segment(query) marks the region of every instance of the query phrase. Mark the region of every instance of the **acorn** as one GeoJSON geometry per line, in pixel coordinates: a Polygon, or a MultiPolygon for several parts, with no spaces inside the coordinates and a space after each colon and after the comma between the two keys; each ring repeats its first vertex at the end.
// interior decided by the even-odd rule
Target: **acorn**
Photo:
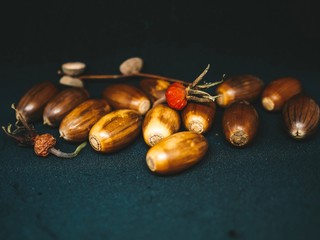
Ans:
{"type": "Polygon", "coordinates": [[[147,145],[152,146],[159,142],[162,139],[171,135],[176,132],[180,129],[181,122],[179,113],[175,110],[163,104],[159,104],[149,110],[145,116],[142,127],[143,137],[147,145]]]}
{"type": "Polygon", "coordinates": [[[202,102],[204,103],[196,102],[188,102],[188,103],[181,113],[183,125],[187,130],[192,131],[198,133],[206,133],[211,127],[214,120],[216,108],[216,103],[212,101],[210,102],[202,102]]]}
{"type": "Polygon", "coordinates": [[[19,114],[29,123],[40,120],[42,117],[43,111],[46,105],[58,92],[58,88],[52,83],[48,81],[44,81],[35,85],[26,92],[20,100],[18,104],[15,109],[16,111],[16,115],[17,121],[19,118],[19,114]]]}
{"type": "Polygon", "coordinates": [[[207,151],[208,147],[208,143],[204,136],[201,134],[189,131],[185,131],[181,132],[175,133],[163,139],[155,145],[149,149],[146,155],[146,161],[147,165],[151,171],[162,175],[177,173],[187,169],[199,162],[203,158],[207,151]]]}
{"type": "Polygon", "coordinates": [[[111,107],[106,100],[102,99],[88,99],[76,107],[64,117],[60,124],[59,128],[60,136],[64,139],[68,141],[76,142],[80,142],[84,141],[88,139],[89,132],[92,126],[102,117],[111,111],[111,107]]]}
{"type": "Polygon", "coordinates": [[[164,97],[165,97],[165,93],[167,89],[170,85],[171,83],[168,81],[160,79],[144,78],[140,81],[140,86],[142,90],[149,98],[152,102],[156,102],[155,101],[164,97]]]}
{"type": "Polygon", "coordinates": [[[251,102],[258,98],[262,90],[263,86],[263,81],[259,78],[255,76],[251,75],[238,75],[240,76],[235,76],[228,79],[223,82],[216,87],[216,92],[219,96],[216,100],[218,105],[222,107],[227,107],[232,103],[238,100],[242,99],[251,102]]]}
{"type": "Polygon", "coordinates": [[[84,63],[80,62],[68,62],[66,63],[65,63],[61,66],[63,73],[69,76],[77,76],[83,73],[86,67],[86,65],[84,63]]]}
{"type": "Polygon", "coordinates": [[[264,108],[269,111],[280,111],[283,107],[286,101],[292,97],[293,96],[301,92],[302,91],[302,87],[301,83],[298,79],[291,77],[283,77],[278,79],[277,79],[270,82],[265,88],[262,92],[261,100],[264,108]]]}
{"type": "Polygon", "coordinates": [[[304,139],[314,134],[318,128],[320,119],[320,113],[319,106],[313,98],[301,93],[294,96],[288,100],[285,104],[283,109],[282,114],[286,129],[288,133],[292,138],[297,139],[304,139]]]}
{"type": "Polygon", "coordinates": [[[248,145],[254,138],[257,132],[259,123],[259,119],[258,114],[254,107],[246,100],[240,100],[233,103],[228,107],[224,111],[222,120],[223,130],[224,135],[227,141],[233,145],[238,147],[242,147],[248,145]]]}
{"type": "Polygon", "coordinates": [[[140,113],[135,110],[129,109],[122,109],[118,110],[115,110],[109,113],[104,116],[94,124],[89,133],[89,141],[94,150],[104,153],[110,153],[121,149],[129,145],[139,134],[141,132],[142,116],[140,113]]]}
{"type": "Polygon", "coordinates": [[[143,92],[143,91],[136,87],[128,84],[112,84],[105,88],[103,92],[103,98],[107,100],[114,109],[132,109],[137,111],[143,115],[149,110],[151,105],[150,101],[147,96],[143,92]]]}
{"type": "Polygon", "coordinates": [[[65,89],[61,91],[53,98],[48,102],[44,110],[43,115],[43,123],[53,127],[58,126],[64,117],[77,106],[89,98],[89,94],[88,91],[83,88],[75,88],[71,87],[65,89]]]}

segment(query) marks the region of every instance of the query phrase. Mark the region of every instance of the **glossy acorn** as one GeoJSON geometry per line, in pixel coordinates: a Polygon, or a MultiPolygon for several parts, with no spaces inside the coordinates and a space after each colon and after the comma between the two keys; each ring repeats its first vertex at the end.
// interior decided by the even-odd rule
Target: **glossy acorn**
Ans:
{"type": "Polygon", "coordinates": [[[142,127],[143,138],[147,145],[152,146],[158,143],[162,139],[171,135],[176,132],[180,129],[181,122],[179,113],[175,110],[163,104],[159,104],[149,110],[145,116],[142,127]]]}
{"type": "Polygon", "coordinates": [[[18,104],[15,109],[16,109],[16,118],[19,119],[19,114],[29,123],[40,120],[42,117],[43,112],[46,105],[58,92],[58,88],[52,83],[48,81],[44,81],[35,85],[26,92],[20,100],[18,104]]]}
{"type": "Polygon", "coordinates": [[[253,140],[256,135],[258,129],[259,123],[259,119],[258,114],[254,107],[247,101],[243,100],[238,101],[233,103],[225,109],[222,120],[223,132],[226,139],[229,142],[233,145],[238,147],[242,147],[247,145],[253,140]]]}
{"type": "Polygon", "coordinates": [[[150,101],[146,95],[142,90],[134,86],[127,84],[112,84],[105,88],[103,92],[103,98],[107,100],[114,110],[115,109],[130,109],[138,111],[139,113],[143,115],[149,110],[151,106],[151,102],[150,101]]]}
{"type": "Polygon", "coordinates": [[[289,135],[290,136],[295,139],[304,139],[314,134],[317,130],[319,125],[320,113],[319,106],[314,99],[304,94],[301,93],[296,95],[291,98],[286,102],[282,112],[283,119],[285,124],[285,127],[289,135]]]}
{"type": "Polygon", "coordinates": [[[160,79],[144,78],[140,81],[140,87],[144,93],[148,96],[151,101],[153,102],[164,97],[165,97],[165,93],[167,89],[170,85],[170,82],[165,80],[160,79]]]}
{"type": "Polygon", "coordinates": [[[127,109],[121,109],[119,110],[115,110],[109,113],[104,116],[94,124],[89,133],[89,141],[93,149],[99,152],[104,153],[109,153],[117,151],[129,145],[139,135],[141,131],[142,119],[142,115],[135,110],[127,109]]]}
{"type": "Polygon", "coordinates": [[[43,123],[53,127],[58,126],[64,117],[77,106],[89,98],[89,94],[88,91],[83,88],[76,88],[70,87],[61,91],[53,98],[48,102],[44,110],[43,115],[43,123]]]}
{"type": "Polygon", "coordinates": [[[262,92],[261,98],[262,104],[262,105],[266,110],[271,111],[280,111],[283,107],[286,101],[290,99],[293,96],[301,92],[302,91],[302,87],[301,83],[298,79],[291,77],[283,77],[272,81],[268,84],[262,92]]]}
{"type": "Polygon", "coordinates": [[[186,129],[197,133],[206,133],[211,127],[215,117],[216,107],[216,103],[214,102],[206,102],[202,103],[194,102],[188,102],[188,103],[181,113],[182,119],[183,124],[186,129]]]}
{"type": "Polygon", "coordinates": [[[102,99],[88,99],[76,107],[64,117],[59,126],[60,137],[68,141],[75,142],[80,142],[84,141],[88,139],[90,129],[99,119],[111,111],[111,107],[106,100],[102,99]]]}
{"type": "Polygon", "coordinates": [[[155,145],[149,149],[146,155],[146,161],[147,165],[151,171],[160,174],[164,175],[176,173],[180,172],[187,169],[191,167],[197,163],[203,158],[206,153],[208,149],[208,143],[204,136],[201,134],[189,131],[183,131],[181,132],[175,133],[163,139],[155,145]]]}
{"type": "Polygon", "coordinates": [[[246,100],[251,102],[258,98],[262,90],[263,86],[263,81],[259,78],[255,76],[251,75],[238,75],[240,76],[235,76],[228,79],[223,82],[216,87],[216,92],[219,96],[216,100],[217,104],[222,107],[227,107],[232,103],[238,100],[246,100]]]}

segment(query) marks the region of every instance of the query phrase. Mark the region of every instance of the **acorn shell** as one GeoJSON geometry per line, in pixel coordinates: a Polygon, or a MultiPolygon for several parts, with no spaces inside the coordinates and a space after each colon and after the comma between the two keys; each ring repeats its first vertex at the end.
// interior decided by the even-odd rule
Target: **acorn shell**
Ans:
{"type": "Polygon", "coordinates": [[[76,107],[69,113],[65,116],[61,122],[59,127],[60,137],[61,137],[68,141],[76,142],[80,142],[84,141],[88,139],[89,132],[92,126],[102,117],[111,111],[111,107],[106,100],[102,99],[88,99],[76,107]]]}
{"type": "Polygon", "coordinates": [[[140,82],[140,86],[142,90],[149,98],[152,102],[156,101],[158,99],[165,97],[165,93],[170,84],[171,83],[165,80],[159,79],[143,78],[140,82]]]}
{"type": "Polygon", "coordinates": [[[58,126],[64,117],[77,106],[89,98],[89,93],[83,88],[75,88],[71,87],[65,89],[61,91],[53,98],[49,101],[44,110],[43,114],[43,118],[44,124],[46,124],[50,126],[58,126]]]}
{"type": "Polygon", "coordinates": [[[105,88],[103,92],[103,98],[107,100],[114,110],[115,109],[130,109],[135,110],[142,114],[142,115],[146,113],[150,108],[151,104],[150,101],[147,96],[143,92],[143,91],[136,87],[128,84],[112,84],[105,88]]]}
{"type": "Polygon", "coordinates": [[[291,98],[286,102],[282,112],[282,114],[286,129],[288,133],[292,138],[297,139],[304,139],[314,134],[317,130],[319,125],[320,113],[319,106],[314,99],[304,94],[297,94],[291,98]]]}
{"type": "Polygon", "coordinates": [[[261,99],[263,107],[267,110],[270,111],[278,111],[282,109],[286,101],[292,97],[293,96],[301,92],[302,91],[302,87],[301,83],[298,79],[291,77],[284,77],[272,81],[266,86],[262,93],[261,99]]]}
{"type": "Polygon", "coordinates": [[[216,106],[215,102],[207,102],[203,103],[193,102],[188,102],[187,106],[183,109],[181,113],[183,125],[187,130],[192,131],[198,133],[206,133],[211,127],[214,120],[216,110],[216,106]]]}
{"type": "Polygon", "coordinates": [[[235,76],[230,78],[219,84],[216,90],[217,95],[221,95],[216,99],[217,104],[222,107],[227,107],[232,103],[238,100],[246,100],[250,102],[254,101],[260,94],[262,90],[263,86],[263,81],[259,78],[255,76],[251,75],[241,75],[235,76]]]}
{"type": "Polygon", "coordinates": [[[137,57],[133,57],[131,58],[130,58],[121,63],[119,67],[120,72],[124,75],[128,75],[132,74],[139,73],[143,66],[143,61],[141,58],[137,57]]]}
{"type": "Polygon", "coordinates": [[[188,131],[184,131],[173,134],[166,138],[165,138],[149,149],[146,156],[146,161],[147,165],[151,171],[160,174],[171,174],[180,172],[189,168],[199,162],[203,158],[207,151],[208,147],[208,143],[203,135],[188,131]]]}
{"type": "Polygon", "coordinates": [[[52,83],[48,81],[44,81],[35,85],[26,92],[20,100],[16,108],[16,116],[18,120],[20,114],[28,123],[40,120],[42,117],[43,112],[46,105],[58,92],[58,88],[52,83]]]}
{"type": "Polygon", "coordinates": [[[253,140],[256,135],[258,129],[259,123],[259,119],[258,114],[254,107],[247,101],[243,100],[238,101],[233,103],[228,107],[224,111],[222,120],[223,130],[224,135],[227,141],[233,145],[238,147],[242,147],[247,145],[253,140]]]}
{"type": "Polygon", "coordinates": [[[63,73],[69,76],[77,76],[81,74],[85,71],[86,65],[84,63],[80,62],[68,62],[66,63],[65,63],[61,66],[63,73]]]}
{"type": "Polygon", "coordinates": [[[122,149],[128,145],[138,136],[141,131],[142,117],[140,113],[134,110],[128,109],[119,109],[111,112],[102,117],[99,121],[94,124],[90,131],[89,136],[89,141],[94,150],[104,153],[110,153],[122,149]]]}
{"type": "Polygon", "coordinates": [[[176,132],[180,129],[181,122],[179,113],[175,110],[163,104],[159,104],[149,110],[145,116],[142,128],[144,140],[148,146],[152,146],[159,142],[163,138],[167,137],[176,132]]]}

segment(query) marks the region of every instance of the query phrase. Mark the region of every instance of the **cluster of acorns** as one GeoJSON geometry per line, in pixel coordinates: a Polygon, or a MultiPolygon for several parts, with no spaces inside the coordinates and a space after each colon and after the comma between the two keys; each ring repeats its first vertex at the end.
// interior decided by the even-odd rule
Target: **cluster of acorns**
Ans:
{"type": "Polygon", "coordinates": [[[231,77],[223,81],[211,83],[199,84],[209,69],[209,65],[199,76],[195,81],[191,83],[151,74],[140,73],[143,61],[139,58],[132,58],[127,60],[120,65],[121,75],[82,75],[86,64],[77,62],[67,63],[61,66],[63,74],[60,83],[70,86],[60,91],[52,82],[42,82],[32,87],[20,100],[15,108],[17,121],[16,128],[13,132],[10,125],[3,130],[21,144],[34,146],[36,154],[40,156],[46,156],[51,153],[61,157],[75,157],[88,140],[94,150],[103,153],[109,153],[117,151],[127,146],[135,140],[142,131],[144,142],[150,147],[146,155],[146,163],[151,171],[161,174],[170,174],[182,171],[197,163],[207,153],[208,143],[204,135],[211,127],[215,116],[216,104],[224,109],[222,122],[223,132],[227,141],[238,147],[243,147],[250,143],[256,135],[259,123],[259,117],[251,102],[261,97],[262,106],[269,111],[282,111],[283,117],[288,133],[295,139],[303,139],[315,133],[319,124],[320,113],[318,104],[310,97],[302,93],[301,82],[295,78],[287,77],[277,79],[265,86],[260,78],[252,75],[242,75],[231,77]],[[103,90],[101,99],[91,99],[88,91],[83,88],[83,80],[102,78],[121,78],[135,76],[141,77],[139,87],[128,84],[109,84],[103,90]],[[38,135],[30,123],[37,121],[42,118],[45,124],[54,127],[59,127],[60,136],[67,141],[74,142],[83,142],[74,153],[64,153],[54,148],[56,141],[50,134],[38,135]],[[212,96],[205,90],[217,85],[216,95],[212,96]]]}

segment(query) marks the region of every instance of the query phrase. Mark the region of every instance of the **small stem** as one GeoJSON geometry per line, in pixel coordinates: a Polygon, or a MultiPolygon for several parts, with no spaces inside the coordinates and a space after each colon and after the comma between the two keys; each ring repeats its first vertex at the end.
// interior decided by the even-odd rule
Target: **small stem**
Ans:
{"type": "Polygon", "coordinates": [[[209,83],[201,85],[197,85],[196,88],[201,89],[205,89],[218,85],[224,81],[225,80],[221,80],[221,81],[209,83]]]}
{"type": "Polygon", "coordinates": [[[166,97],[164,96],[160,98],[155,101],[154,102],[152,107],[154,107],[159,104],[164,103],[166,101],[166,97]]]}
{"type": "Polygon", "coordinates": [[[82,80],[97,79],[97,80],[99,79],[103,80],[104,79],[115,79],[131,77],[144,77],[156,79],[160,79],[165,80],[171,82],[178,82],[183,84],[186,85],[190,84],[190,83],[177,79],[167,77],[156,75],[145,73],[138,72],[136,73],[125,75],[85,75],[79,76],[78,78],[82,80]]]}
{"type": "Polygon", "coordinates": [[[210,67],[210,64],[208,64],[205,70],[192,82],[191,86],[192,88],[194,87],[201,81],[208,71],[210,67]]]}
{"type": "Polygon", "coordinates": [[[76,157],[81,150],[87,145],[87,142],[84,142],[78,146],[74,152],[70,153],[66,153],[59,150],[53,147],[49,149],[49,152],[54,155],[60,158],[71,158],[76,157]]]}

